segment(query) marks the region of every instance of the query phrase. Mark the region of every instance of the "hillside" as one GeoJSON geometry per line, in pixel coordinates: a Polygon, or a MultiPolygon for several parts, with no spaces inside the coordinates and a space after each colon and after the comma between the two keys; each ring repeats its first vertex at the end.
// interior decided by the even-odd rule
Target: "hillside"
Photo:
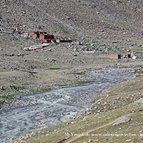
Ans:
{"type": "MultiPolygon", "coordinates": [[[[45,87],[49,83],[49,79],[43,80],[42,75],[44,69],[47,73],[49,69],[68,69],[70,68],[81,69],[97,67],[110,66],[110,64],[115,66],[119,63],[124,65],[127,61],[141,66],[143,55],[142,49],[143,47],[142,33],[143,15],[143,0],[99,0],[101,1],[93,0],[46,0],[5,0],[1,0],[0,3],[0,75],[1,73],[0,84],[1,88],[0,93],[2,95],[13,94],[13,85],[19,91],[29,88],[27,92],[33,90],[40,88],[44,83],[45,87]],[[70,38],[74,41],[82,44],[52,44],[47,48],[31,52],[22,50],[26,47],[37,44],[41,44],[36,40],[28,39],[23,37],[23,33],[26,33],[30,31],[45,31],[51,34],[54,34],[56,38],[63,38],[67,39],[70,38]],[[116,57],[118,53],[123,53],[131,50],[139,53],[138,60],[135,62],[126,60],[124,61],[118,61],[116,57]],[[93,51],[93,54],[82,53],[83,49],[93,51]],[[35,83],[37,79],[42,79],[36,86],[35,83]],[[37,76],[33,76],[31,73],[36,71],[37,76]]],[[[52,83],[49,88],[54,84],[52,83]]]]}
{"type": "Polygon", "coordinates": [[[23,31],[32,30],[44,30],[59,36],[62,35],[69,35],[76,34],[81,37],[90,36],[92,37],[97,36],[102,36],[107,38],[111,36],[115,36],[117,34],[123,35],[123,33],[134,34],[140,34],[142,31],[143,9],[142,7],[143,3],[142,0],[135,0],[137,1],[131,0],[126,1],[124,0],[103,0],[99,1],[93,0],[73,0],[69,1],[65,0],[55,0],[51,1],[41,0],[40,1],[36,0],[26,0],[22,1],[18,0],[1,0],[0,5],[0,10],[1,16],[0,14],[1,30],[11,32],[14,28],[18,28],[23,31]]]}
{"type": "MultiPolygon", "coordinates": [[[[24,97],[27,95],[46,92],[56,89],[79,86],[92,83],[96,80],[85,74],[86,72],[101,69],[123,68],[140,69],[141,75],[133,80],[121,84],[116,86],[106,95],[102,97],[100,104],[93,102],[93,109],[90,116],[86,115],[72,122],[60,126],[53,131],[53,129],[49,130],[47,129],[40,131],[32,136],[31,140],[27,136],[25,141],[32,143],[35,142],[35,137],[38,143],[42,141],[46,143],[49,142],[65,143],[61,140],[67,139],[65,142],[81,142],[85,141],[89,142],[93,140],[96,142],[106,142],[112,143],[112,138],[102,138],[98,137],[97,141],[95,137],[91,138],[85,136],[81,136],[81,134],[94,133],[99,129],[98,133],[107,133],[108,129],[112,133],[116,132],[117,133],[127,132],[135,133],[134,131],[142,133],[141,125],[142,127],[142,103],[136,103],[141,97],[141,102],[142,102],[142,81],[143,83],[142,74],[143,56],[143,0],[0,0],[0,115],[3,110],[25,106],[31,106],[29,101],[26,100],[22,101],[20,97],[24,97]],[[52,41],[48,46],[40,49],[32,50],[25,50],[25,48],[41,44],[41,42],[25,36],[29,31],[37,31],[46,32],[53,35],[57,41],[61,39],[68,40],[72,40],[71,44],[67,42],[64,43],[52,41]],[[128,121],[127,122],[118,126],[111,126],[122,118],[128,121]],[[65,133],[68,129],[73,134],[79,134],[74,137],[72,135],[66,136],[65,133]],[[135,58],[130,57],[131,54],[135,54],[135,58]],[[123,98],[125,94],[129,98],[123,98]],[[54,134],[57,138],[52,137],[54,132],[54,134]],[[123,55],[121,59],[117,57],[123,55]],[[102,122],[101,118],[105,118],[102,122]]],[[[127,138],[121,138],[121,142],[142,142],[142,138],[127,138]]],[[[114,138],[114,142],[120,143],[120,139],[114,138]]]]}
{"type": "Polygon", "coordinates": [[[26,134],[25,136],[18,139],[12,142],[13,143],[17,141],[23,143],[84,143],[82,142],[89,143],[143,143],[143,137],[142,135],[143,131],[142,127],[143,123],[142,121],[143,115],[143,86],[142,84],[143,80],[143,76],[140,76],[132,80],[127,81],[118,85],[114,86],[111,90],[105,93],[103,97],[93,103],[91,112],[86,113],[85,115],[62,125],[53,128],[40,130],[26,134]]]}
{"type": "Polygon", "coordinates": [[[51,1],[41,0],[22,0],[24,1],[16,0],[0,0],[0,37],[1,35],[0,44],[0,49],[3,52],[7,46],[7,51],[11,51],[12,48],[16,48],[21,53],[21,48],[32,45],[36,43],[36,41],[27,40],[20,35],[25,32],[34,31],[45,31],[58,37],[63,38],[71,38],[74,40],[79,41],[87,45],[93,47],[97,51],[106,51],[105,49],[110,52],[119,52],[129,48],[133,50],[142,49],[142,32],[143,10],[142,6],[143,4],[142,0],[130,0],[126,1],[122,0],[103,0],[99,1],[93,0],[73,0],[69,1],[65,0],[55,0],[51,1]]]}

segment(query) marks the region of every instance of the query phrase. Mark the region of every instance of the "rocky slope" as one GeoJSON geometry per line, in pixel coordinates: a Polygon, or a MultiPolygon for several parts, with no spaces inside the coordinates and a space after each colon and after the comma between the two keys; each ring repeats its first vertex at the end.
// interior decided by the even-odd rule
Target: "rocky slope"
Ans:
{"type": "MultiPolygon", "coordinates": [[[[3,103],[14,98],[13,95],[20,95],[38,92],[44,92],[56,88],[69,86],[89,81],[91,80],[83,77],[82,73],[88,70],[93,70],[105,67],[130,67],[143,65],[143,51],[142,53],[143,45],[143,0],[1,0],[0,3],[0,108],[3,107],[3,103]],[[47,48],[34,51],[24,51],[22,48],[40,43],[38,41],[24,38],[21,34],[30,31],[38,31],[46,31],[60,38],[71,38],[76,41],[81,42],[81,44],[52,44],[47,48]],[[126,52],[131,50],[141,53],[137,60],[127,59],[119,60],[115,58],[118,53],[126,52]],[[88,53],[81,51],[84,47],[95,50],[95,53],[88,53]],[[109,55],[114,53],[113,57],[109,55]]],[[[95,104],[95,110],[100,107],[100,110],[105,112],[111,109],[109,114],[118,116],[119,118],[120,112],[124,111],[124,107],[118,109],[121,106],[128,101],[132,104],[136,98],[119,102],[119,104],[115,102],[117,108],[114,108],[113,97],[107,104],[99,106],[95,104]],[[111,103],[113,103],[113,108],[107,105],[111,103]],[[103,109],[106,105],[108,109],[103,109]],[[112,109],[117,109],[113,112],[112,109]],[[118,110],[117,114],[114,113],[118,110]]],[[[129,110],[125,113],[130,113],[132,109],[129,104],[129,110]]],[[[108,112],[107,115],[104,119],[105,121],[108,117],[108,112]]],[[[139,111],[139,117],[143,113],[139,111]]],[[[96,119],[94,115],[92,119],[96,119]]],[[[141,128],[137,128],[139,132],[141,128]]],[[[141,80],[140,85],[143,85],[141,80]]],[[[124,98],[119,97],[119,100],[124,98]]],[[[140,110],[143,108],[139,106],[140,110]]],[[[140,118],[136,119],[140,121],[140,118]]]]}
{"type": "Polygon", "coordinates": [[[135,0],[99,0],[101,1],[93,0],[39,0],[1,0],[0,3],[0,71],[2,72],[14,70],[19,70],[23,69],[27,71],[36,69],[46,69],[53,66],[66,65],[70,66],[77,65],[77,66],[82,65],[89,64],[95,61],[95,55],[91,55],[80,53],[75,53],[74,50],[76,46],[60,45],[52,45],[49,49],[45,49],[44,52],[41,50],[37,52],[27,52],[23,50],[23,48],[38,43],[35,41],[21,37],[21,33],[38,30],[41,31],[46,31],[58,37],[71,38],[77,41],[81,41],[83,44],[83,46],[77,48],[90,47],[97,51],[97,55],[104,52],[106,53],[111,52],[117,53],[118,52],[124,51],[127,49],[133,49],[141,51],[143,46],[142,35],[143,13],[143,0],[135,0]]]}
{"type": "MultiPolygon", "coordinates": [[[[121,0],[99,0],[101,1],[93,0],[39,0],[1,0],[0,3],[0,76],[0,94],[3,95],[8,94],[5,90],[12,91],[10,89],[16,86],[24,88],[35,87],[34,81],[38,79],[43,79],[42,70],[46,70],[54,67],[55,69],[60,67],[69,68],[83,66],[84,68],[88,66],[91,67],[100,67],[100,65],[107,65],[111,63],[117,64],[119,62],[109,56],[98,57],[100,54],[118,53],[128,49],[142,51],[143,44],[142,35],[143,13],[143,0],[127,0],[129,1],[121,0]],[[74,40],[82,42],[82,45],[70,45],[66,44],[52,45],[45,49],[31,52],[22,50],[25,47],[30,46],[38,43],[38,41],[27,39],[21,36],[21,33],[32,31],[37,31],[35,30],[46,31],[58,37],[66,39],[70,37],[74,40]],[[90,54],[80,52],[84,47],[93,49],[97,52],[90,54]],[[32,71],[38,75],[33,76],[32,71]],[[80,51],[74,51],[77,47],[80,51]]],[[[37,87],[49,84],[49,78],[47,77],[37,85],[39,86],[37,87]]],[[[20,88],[15,88],[19,91],[20,88]]]]}
{"type": "Polygon", "coordinates": [[[16,27],[23,31],[30,30],[44,30],[59,35],[66,35],[64,34],[70,35],[73,33],[83,37],[86,36],[110,36],[105,34],[112,34],[110,35],[123,34],[124,32],[135,33],[139,33],[142,31],[143,11],[142,4],[143,6],[143,1],[139,0],[133,1],[135,0],[103,0],[99,1],[95,0],[70,0],[72,1],[64,0],[39,0],[41,1],[35,0],[22,0],[24,1],[16,0],[1,0],[0,5],[0,21],[1,31],[13,31],[16,27]]]}

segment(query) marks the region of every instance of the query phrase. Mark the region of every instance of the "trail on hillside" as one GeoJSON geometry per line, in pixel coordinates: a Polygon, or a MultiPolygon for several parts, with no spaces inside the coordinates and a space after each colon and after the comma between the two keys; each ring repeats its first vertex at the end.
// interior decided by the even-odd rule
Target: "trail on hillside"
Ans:
{"type": "Polygon", "coordinates": [[[122,123],[126,122],[127,120],[126,119],[134,113],[129,113],[131,114],[127,114],[117,118],[110,122],[101,126],[95,128],[82,133],[83,134],[79,134],[72,137],[62,142],[65,143],[71,143],[82,137],[87,136],[93,132],[94,132],[105,127],[112,125],[119,122],[122,123]]]}

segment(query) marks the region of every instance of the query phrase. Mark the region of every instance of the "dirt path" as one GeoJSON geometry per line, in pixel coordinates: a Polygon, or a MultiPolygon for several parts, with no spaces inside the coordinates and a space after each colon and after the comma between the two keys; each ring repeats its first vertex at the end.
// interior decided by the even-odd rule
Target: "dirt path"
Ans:
{"type": "Polygon", "coordinates": [[[128,122],[130,120],[129,116],[130,116],[134,113],[129,113],[131,114],[127,114],[117,118],[114,120],[108,123],[101,126],[95,128],[82,133],[82,134],[75,135],[75,136],[64,141],[61,143],[71,143],[82,137],[87,136],[91,133],[96,131],[97,130],[105,127],[111,125],[118,125],[119,124],[128,122]]]}

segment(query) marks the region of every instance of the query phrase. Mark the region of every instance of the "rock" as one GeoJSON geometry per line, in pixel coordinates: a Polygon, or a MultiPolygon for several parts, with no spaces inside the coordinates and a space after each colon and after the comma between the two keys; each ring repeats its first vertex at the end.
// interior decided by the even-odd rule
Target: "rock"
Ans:
{"type": "Polygon", "coordinates": [[[99,14],[101,13],[97,11],[96,13],[99,14]]]}
{"type": "Polygon", "coordinates": [[[88,142],[88,143],[92,143],[93,142],[90,138],[88,142]]]}
{"type": "Polygon", "coordinates": [[[129,116],[124,116],[122,117],[121,117],[114,121],[112,125],[115,126],[115,125],[119,125],[123,123],[126,123],[132,120],[131,119],[129,116]]]}
{"type": "Polygon", "coordinates": [[[6,87],[2,86],[0,88],[3,92],[5,89],[5,88],[6,87]]]}
{"type": "Polygon", "coordinates": [[[47,50],[51,52],[53,50],[51,48],[47,50]]]}
{"type": "Polygon", "coordinates": [[[76,54],[72,55],[75,56],[79,56],[76,54]]]}
{"type": "Polygon", "coordinates": [[[106,106],[102,107],[105,109],[106,109],[106,106]]]}
{"type": "Polygon", "coordinates": [[[22,14],[26,14],[26,11],[22,11],[22,14]]]}
{"type": "Polygon", "coordinates": [[[96,106],[93,108],[96,110],[99,108],[96,106]]]}
{"type": "Polygon", "coordinates": [[[14,141],[14,138],[11,138],[10,141],[10,143],[14,141]]]}
{"type": "Polygon", "coordinates": [[[26,25],[22,25],[23,29],[24,28],[28,27],[26,25]]]}
{"type": "Polygon", "coordinates": [[[112,104],[115,104],[117,102],[113,101],[112,104]]]}
{"type": "Polygon", "coordinates": [[[69,20],[72,18],[67,16],[66,19],[69,20]]]}
{"type": "Polygon", "coordinates": [[[28,33],[25,33],[21,34],[21,37],[26,38],[28,38],[28,33]]]}
{"type": "Polygon", "coordinates": [[[134,102],[138,104],[143,104],[143,98],[140,99],[136,101],[134,102]]]}
{"type": "Polygon", "coordinates": [[[117,100],[120,100],[121,98],[122,97],[117,97],[117,100]]]}
{"type": "Polygon", "coordinates": [[[124,142],[131,142],[132,139],[129,139],[124,142]]]}
{"type": "Polygon", "coordinates": [[[107,94],[106,97],[109,97],[109,94],[107,94]]]}
{"type": "Polygon", "coordinates": [[[132,56],[133,61],[134,60],[137,59],[137,56],[132,56]]]}

